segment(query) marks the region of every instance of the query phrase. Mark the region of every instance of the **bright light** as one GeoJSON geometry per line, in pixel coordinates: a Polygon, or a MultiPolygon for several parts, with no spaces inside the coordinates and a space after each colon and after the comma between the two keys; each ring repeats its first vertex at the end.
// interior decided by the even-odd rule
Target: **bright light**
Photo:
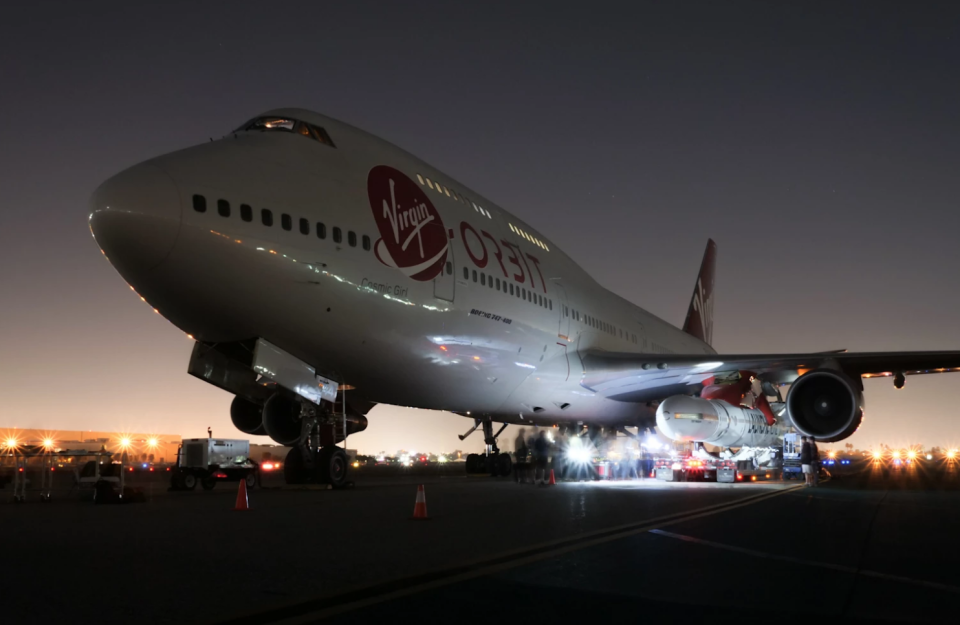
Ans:
{"type": "Polygon", "coordinates": [[[901,451],[894,451],[892,452],[892,456],[895,460],[899,460],[901,455],[900,452],[901,451]]]}
{"type": "Polygon", "coordinates": [[[268,462],[261,464],[261,469],[264,470],[271,470],[275,467],[272,463],[268,462]]]}
{"type": "Polygon", "coordinates": [[[836,453],[835,451],[832,451],[828,452],[828,457],[832,459],[833,459],[836,457],[836,453]]]}
{"type": "Polygon", "coordinates": [[[49,438],[45,438],[43,441],[43,447],[48,450],[53,448],[55,442],[53,439],[49,438]]]}
{"type": "Polygon", "coordinates": [[[927,454],[926,457],[927,460],[931,460],[933,459],[933,455],[931,454],[927,454]]]}
{"type": "Polygon", "coordinates": [[[127,437],[125,437],[120,439],[120,446],[125,448],[130,446],[131,444],[131,439],[127,437]]]}
{"type": "Polygon", "coordinates": [[[911,459],[915,459],[917,456],[917,455],[916,451],[912,450],[911,449],[908,453],[908,457],[911,459]]]}
{"type": "Polygon", "coordinates": [[[570,461],[581,464],[586,464],[590,463],[593,457],[593,446],[589,442],[585,443],[579,438],[573,438],[567,450],[567,457],[570,461]]]}
{"type": "Polygon", "coordinates": [[[149,438],[147,442],[149,447],[157,447],[159,443],[158,439],[156,438],[149,438]]]}
{"type": "Polygon", "coordinates": [[[360,465],[358,461],[356,461],[352,463],[352,465],[354,468],[358,468],[360,465]]]}
{"type": "Polygon", "coordinates": [[[882,456],[881,452],[879,451],[874,451],[872,455],[875,460],[880,460],[882,456]]]}
{"type": "Polygon", "coordinates": [[[957,454],[956,450],[955,450],[950,449],[946,454],[948,459],[955,459],[957,454]]]}
{"type": "Polygon", "coordinates": [[[442,455],[437,458],[438,463],[444,463],[448,462],[447,457],[442,455]]]}
{"type": "Polygon", "coordinates": [[[8,438],[5,443],[5,446],[10,449],[12,449],[18,447],[18,440],[15,438],[8,438]]]}

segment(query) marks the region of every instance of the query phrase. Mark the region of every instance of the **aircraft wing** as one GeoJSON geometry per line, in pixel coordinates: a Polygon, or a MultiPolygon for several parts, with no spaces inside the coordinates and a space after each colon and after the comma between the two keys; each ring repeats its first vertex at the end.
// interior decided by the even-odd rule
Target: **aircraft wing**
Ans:
{"type": "Polygon", "coordinates": [[[837,365],[852,378],[889,377],[901,372],[905,375],[912,375],[960,371],[960,351],[892,352],[832,352],[777,354],[725,354],[689,355],[642,353],[621,353],[598,350],[586,350],[580,353],[583,370],[581,386],[619,401],[655,401],[674,393],[683,393],[685,388],[740,371],[753,371],[760,379],[776,383],[790,383],[806,370],[837,365]]]}

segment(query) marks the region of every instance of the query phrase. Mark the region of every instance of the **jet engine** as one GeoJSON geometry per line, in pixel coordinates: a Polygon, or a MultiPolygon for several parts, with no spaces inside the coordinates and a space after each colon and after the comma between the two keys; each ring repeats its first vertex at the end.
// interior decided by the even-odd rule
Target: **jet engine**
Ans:
{"type": "Polygon", "coordinates": [[[230,408],[230,415],[234,426],[242,432],[252,435],[265,435],[266,431],[263,425],[262,415],[263,409],[260,405],[238,395],[234,398],[230,408]]]}
{"type": "Polygon", "coordinates": [[[858,428],[862,420],[864,403],[861,386],[842,372],[826,369],[817,369],[804,374],[793,383],[786,400],[788,416],[798,431],[805,435],[812,436],[821,441],[832,442],[847,438],[858,428]]]}
{"type": "Polygon", "coordinates": [[[276,442],[282,445],[291,445],[298,442],[301,436],[300,404],[298,400],[290,397],[283,393],[277,392],[268,399],[263,408],[262,415],[262,424],[267,434],[276,442]]]}

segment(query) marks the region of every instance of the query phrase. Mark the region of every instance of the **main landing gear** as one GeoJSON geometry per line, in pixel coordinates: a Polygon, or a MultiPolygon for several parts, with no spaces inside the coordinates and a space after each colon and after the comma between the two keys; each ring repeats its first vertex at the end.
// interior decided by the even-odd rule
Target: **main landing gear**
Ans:
{"type": "Polygon", "coordinates": [[[497,443],[497,439],[507,426],[505,422],[494,435],[492,419],[484,417],[475,419],[475,424],[468,432],[458,437],[463,440],[482,425],[486,447],[486,454],[468,454],[466,461],[466,474],[488,474],[492,476],[509,476],[512,471],[512,460],[509,454],[500,452],[497,443]]]}
{"type": "Polygon", "coordinates": [[[345,450],[336,445],[337,439],[342,440],[342,433],[337,431],[337,419],[343,419],[321,406],[317,406],[308,402],[294,401],[300,411],[300,436],[287,454],[283,467],[286,484],[328,484],[335,488],[342,488],[349,485],[347,478],[349,462],[345,450]]]}

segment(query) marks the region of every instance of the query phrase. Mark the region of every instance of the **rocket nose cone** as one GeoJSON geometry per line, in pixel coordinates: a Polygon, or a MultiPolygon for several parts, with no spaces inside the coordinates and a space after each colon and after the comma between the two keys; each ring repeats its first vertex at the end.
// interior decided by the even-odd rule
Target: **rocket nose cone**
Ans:
{"type": "Polygon", "coordinates": [[[168,174],[153,164],[140,164],[126,170],[107,180],[95,191],[90,200],[90,228],[100,248],[121,274],[128,280],[153,269],[163,262],[173,248],[179,232],[181,217],[181,201],[178,189],[168,174]]]}

